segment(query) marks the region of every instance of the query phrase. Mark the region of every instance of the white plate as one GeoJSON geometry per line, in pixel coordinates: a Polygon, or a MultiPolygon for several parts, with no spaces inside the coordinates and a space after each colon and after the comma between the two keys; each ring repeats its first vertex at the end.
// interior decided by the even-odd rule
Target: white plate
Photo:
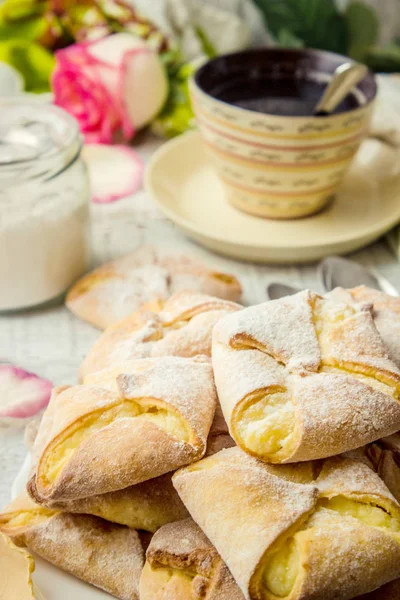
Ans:
{"type": "Polygon", "coordinates": [[[321,259],[331,254],[343,254],[364,246],[381,236],[400,220],[400,155],[398,151],[372,140],[366,141],[333,202],[319,214],[302,219],[281,221],[264,219],[245,214],[229,205],[226,200],[224,190],[205,153],[198,132],[192,132],[183,135],[165,144],[153,155],[146,172],[146,187],[163,213],[185,231],[187,235],[212,250],[240,259],[273,263],[303,262],[321,259]]]}
{"type": "MultiPolygon", "coordinates": [[[[38,557],[34,555],[35,559],[35,571],[33,575],[33,579],[35,594],[38,600],[110,600],[114,597],[94,587],[87,584],[64,572],[38,557]]],[[[28,455],[12,486],[12,497],[15,498],[25,487],[30,471],[30,456],[28,455]]]]}

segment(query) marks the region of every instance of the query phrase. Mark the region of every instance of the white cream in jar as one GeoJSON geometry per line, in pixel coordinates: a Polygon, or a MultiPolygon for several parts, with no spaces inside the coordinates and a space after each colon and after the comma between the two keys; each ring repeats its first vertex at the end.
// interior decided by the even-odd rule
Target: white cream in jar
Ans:
{"type": "Polygon", "coordinates": [[[64,111],[54,106],[15,98],[0,100],[0,311],[12,311],[43,304],[62,295],[74,281],[87,270],[89,259],[89,186],[85,166],[80,158],[81,140],[76,121],[64,111]]]}

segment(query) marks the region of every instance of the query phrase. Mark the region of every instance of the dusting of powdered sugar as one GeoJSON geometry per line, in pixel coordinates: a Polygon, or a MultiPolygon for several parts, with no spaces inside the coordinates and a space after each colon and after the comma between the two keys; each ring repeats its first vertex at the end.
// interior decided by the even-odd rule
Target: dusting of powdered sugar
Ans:
{"type": "Polygon", "coordinates": [[[80,370],[82,380],[89,373],[106,368],[122,360],[152,356],[174,355],[188,357],[195,356],[199,354],[211,355],[211,343],[212,329],[217,321],[230,312],[239,310],[241,307],[237,304],[208,296],[189,292],[180,292],[168,299],[164,306],[162,311],[158,314],[148,311],[140,315],[140,321],[131,316],[124,320],[118,325],[104,332],[96,342],[86,358],[80,370]],[[182,321],[182,329],[177,329],[166,327],[168,323],[182,321]]]}
{"type": "Polygon", "coordinates": [[[147,246],[140,248],[131,254],[117,259],[98,268],[76,284],[72,289],[67,300],[68,307],[76,314],[102,328],[109,326],[128,316],[146,303],[155,300],[166,300],[171,294],[185,290],[213,295],[230,300],[239,300],[241,293],[241,286],[235,277],[224,274],[221,279],[205,265],[196,260],[172,251],[166,251],[160,248],[147,246]],[[90,285],[90,280],[95,281],[95,285],[90,285]],[[85,279],[87,279],[88,285],[84,286],[85,279]]]}
{"type": "Polygon", "coordinates": [[[238,404],[251,394],[275,386],[286,392],[288,401],[295,407],[297,447],[290,456],[291,460],[304,460],[308,458],[321,458],[346,451],[371,442],[400,428],[400,404],[397,399],[400,388],[400,371],[391,360],[374,324],[370,305],[349,305],[325,299],[308,290],[289,297],[244,309],[221,319],[215,327],[213,337],[213,362],[216,385],[225,416],[232,430],[231,418],[238,404]]]}
{"type": "Polygon", "coordinates": [[[122,374],[118,377],[117,381],[121,396],[128,399],[137,399],[140,404],[140,398],[152,398],[160,400],[178,411],[190,425],[205,446],[213,418],[217,399],[214,384],[212,368],[209,359],[201,360],[168,356],[153,359],[151,367],[134,375],[122,374]]]}
{"type": "Polygon", "coordinates": [[[320,360],[320,352],[313,322],[313,317],[309,291],[305,291],[292,296],[250,307],[226,317],[219,322],[215,335],[217,340],[235,347],[245,345],[252,347],[263,346],[265,350],[279,361],[284,363],[291,369],[298,369],[317,370],[320,360]]]}

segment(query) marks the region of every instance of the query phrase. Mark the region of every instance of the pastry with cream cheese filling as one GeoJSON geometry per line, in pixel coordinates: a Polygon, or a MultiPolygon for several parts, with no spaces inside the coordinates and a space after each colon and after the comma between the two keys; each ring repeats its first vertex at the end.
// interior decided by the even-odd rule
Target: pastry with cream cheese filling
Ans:
{"type": "MultiPolygon", "coordinates": [[[[134,530],[87,515],[73,515],[50,510],[36,505],[26,494],[22,494],[0,513],[0,531],[6,534],[19,546],[25,546],[32,552],[63,570],[88,583],[103,589],[121,600],[139,600],[138,588],[140,575],[144,564],[144,550],[138,533],[134,530]]],[[[17,596],[13,596],[11,600],[17,600],[17,596]]]]}
{"type": "MultiPolygon", "coordinates": [[[[173,486],[171,480],[173,473],[163,475],[126,488],[122,490],[75,500],[55,501],[44,501],[39,497],[35,497],[35,480],[34,476],[28,484],[28,491],[32,496],[33,500],[48,508],[73,513],[91,514],[113,522],[121,524],[136,529],[154,532],[165,524],[186,519],[189,515],[173,486]]],[[[234,446],[234,442],[229,435],[221,410],[218,404],[208,438],[206,455],[214,454],[222,449],[234,446]]],[[[44,428],[49,422],[44,421],[44,428]]]]}
{"type": "Polygon", "coordinates": [[[156,532],[151,541],[146,553],[146,560],[140,581],[140,600],[245,600],[228,569],[219,556],[215,549],[197,525],[190,518],[185,520],[166,525],[156,532]]]}
{"type": "Polygon", "coordinates": [[[352,289],[336,288],[325,296],[339,302],[363,304],[367,303],[372,306],[372,313],[375,324],[395,363],[400,367],[400,298],[391,296],[382,291],[370,288],[362,285],[352,289]]]}
{"type": "Polygon", "coordinates": [[[223,412],[232,436],[243,450],[267,462],[276,463],[295,462],[332,456],[364,445],[400,430],[400,371],[393,361],[377,330],[369,307],[365,305],[353,305],[334,302],[307,290],[298,294],[245,309],[222,318],[214,328],[212,356],[216,385],[223,412]]]}
{"type": "Polygon", "coordinates": [[[172,296],[167,300],[145,307],[106,329],[92,347],[80,368],[79,375],[81,382],[89,374],[112,366],[117,363],[127,359],[169,355],[188,357],[199,355],[211,355],[211,341],[213,327],[220,318],[242,308],[240,305],[218,298],[190,292],[181,292],[172,296]]]}
{"type": "Polygon", "coordinates": [[[240,283],[234,275],[214,270],[196,259],[163,248],[144,246],[125,256],[120,257],[97,268],[77,281],[69,291],[66,300],[67,307],[78,317],[101,329],[108,327],[125,318],[136,311],[145,303],[163,301],[171,295],[181,291],[190,291],[214,296],[233,301],[239,300],[242,292],[240,283]]]}
{"type": "Polygon", "coordinates": [[[73,386],[59,393],[51,405],[51,432],[44,437],[35,475],[33,496],[46,502],[72,500],[117,491],[167,473],[201,458],[206,452],[207,439],[214,416],[216,399],[212,370],[209,360],[201,357],[190,359],[174,357],[161,357],[156,359],[138,360],[134,369],[117,376],[118,392],[92,385],[73,386]]]}
{"type": "Polygon", "coordinates": [[[251,600],[300,600],[311,598],[315,600],[348,600],[378,588],[400,576],[400,507],[378,476],[362,461],[340,457],[294,465],[273,465],[264,463],[236,448],[231,448],[179,470],[173,477],[174,485],[194,520],[202,529],[227,565],[245,597],[251,600]]]}

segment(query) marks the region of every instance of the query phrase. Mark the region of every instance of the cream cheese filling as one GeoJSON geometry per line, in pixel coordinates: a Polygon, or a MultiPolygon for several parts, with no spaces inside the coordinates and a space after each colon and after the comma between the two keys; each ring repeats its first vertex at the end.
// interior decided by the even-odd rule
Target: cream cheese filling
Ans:
{"type": "Polygon", "coordinates": [[[260,395],[258,400],[249,402],[239,411],[237,422],[237,431],[245,448],[261,457],[277,461],[281,456],[289,455],[294,443],[294,433],[296,421],[294,407],[287,391],[278,391],[260,395]]]}
{"type": "Polygon", "coordinates": [[[153,403],[141,403],[130,400],[121,399],[120,403],[108,409],[94,412],[69,428],[58,442],[53,445],[45,454],[41,471],[41,476],[45,484],[53,483],[63,468],[78,448],[89,438],[118,419],[128,419],[143,420],[151,422],[171,435],[181,441],[190,442],[190,431],[186,422],[178,414],[168,410],[164,406],[153,403]]]}
{"type": "Polygon", "coordinates": [[[193,581],[198,574],[176,568],[164,566],[151,566],[147,560],[142,573],[141,582],[140,597],[149,600],[153,600],[155,593],[157,597],[174,598],[178,600],[191,600],[197,597],[193,588],[193,581]]]}
{"type": "Polygon", "coordinates": [[[400,520],[392,516],[383,508],[374,503],[367,503],[358,501],[342,496],[336,496],[332,498],[321,498],[318,502],[316,511],[311,516],[301,529],[269,551],[265,563],[265,567],[262,567],[262,587],[265,598],[285,598],[290,595],[300,571],[300,556],[299,545],[302,533],[306,530],[312,529],[315,516],[322,511],[329,519],[329,512],[342,515],[346,518],[354,518],[368,526],[386,530],[390,533],[396,534],[400,532],[400,520]]]}
{"type": "Polygon", "coordinates": [[[49,509],[42,507],[38,506],[31,510],[23,510],[19,512],[11,513],[8,517],[4,518],[3,523],[6,524],[7,530],[13,529],[17,529],[28,525],[31,526],[37,525],[47,520],[56,514],[56,512],[49,509]]]}

